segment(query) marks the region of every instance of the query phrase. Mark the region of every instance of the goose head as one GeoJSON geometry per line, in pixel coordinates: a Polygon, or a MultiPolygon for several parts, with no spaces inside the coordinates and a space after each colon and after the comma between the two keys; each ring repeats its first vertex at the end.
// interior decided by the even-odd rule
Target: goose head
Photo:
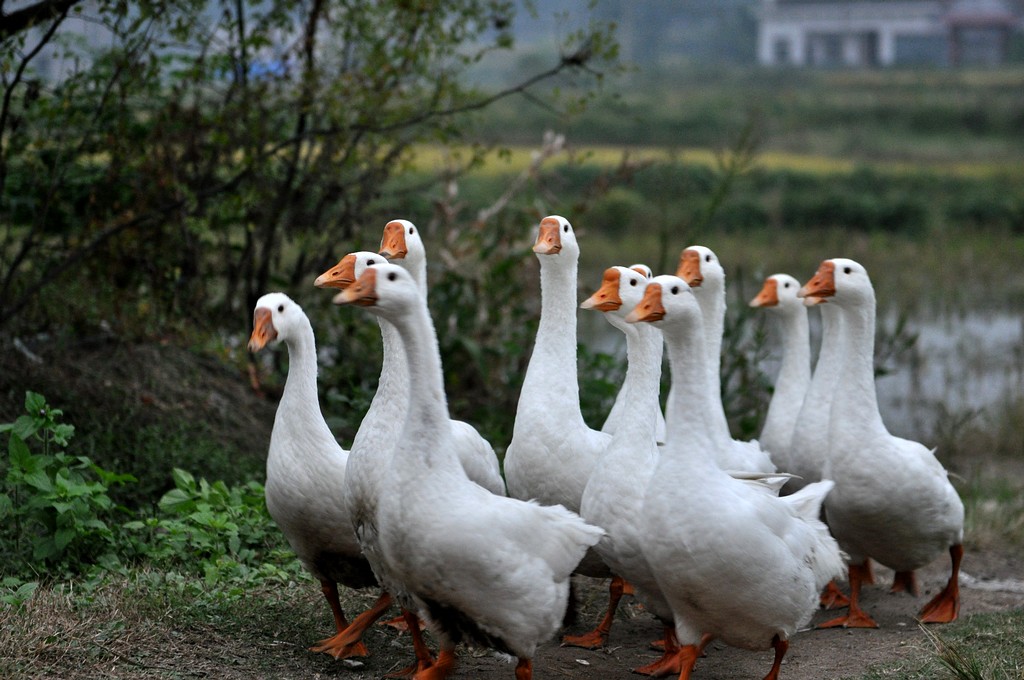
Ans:
{"type": "Polygon", "coordinates": [[[760,292],[749,303],[750,307],[761,307],[783,311],[798,306],[802,306],[802,301],[797,297],[801,286],[795,278],[786,274],[775,274],[767,277],[760,292]]]}
{"type": "Polygon", "coordinates": [[[356,251],[346,255],[333,267],[316,278],[314,285],[319,288],[337,288],[343,290],[353,284],[369,266],[387,263],[387,259],[381,255],[368,251],[356,251]]]}
{"type": "Polygon", "coordinates": [[[580,305],[582,309],[595,309],[599,311],[612,313],[624,319],[627,314],[635,308],[642,298],[648,279],[646,275],[635,266],[630,268],[619,266],[610,267],[605,270],[601,287],[580,305]]]}
{"type": "Polygon", "coordinates": [[[842,307],[851,307],[874,303],[874,290],[865,268],[856,261],[844,258],[833,258],[822,262],[814,276],[800,290],[798,294],[809,305],[831,302],[842,307]]]}
{"type": "Polygon", "coordinates": [[[368,267],[354,284],[338,293],[333,299],[334,304],[351,304],[367,308],[373,313],[392,320],[408,312],[415,303],[423,304],[422,297],[417,284],[410,273],[398,265],[388,263],[368,267]]]}
{"type": "Polygon", "coordinates": [[[676,276],[686,282],[690,288],[703,290],[708,289],[724,290],[725,272],[714,252],[708,248],[697,244],[686,248],[681,252],[679,264],[677,269],[676,276]]]}
{"type": "Polygon", "coordinates": [[[672,330],[689,326],[699,328],[702,321],[701,312],[693,291],[683,278],[670,275],[660,275],[648,281],[641,301],[626,317],[626,321],[631,323],[648,322],[668,332],[672,330]]]}
{"type": "Polygon", "coordinates": [[[408,268],[424,263],[426,258],[426,250],[418,229],[412,222],[402,219],[388,221],[384,228],[380,245],[379,254],[384,257],[408,268]]]}
{"type": "Polygon", "coordinates": [[[258,352],[269,344],[287,340],[295,336],[303,327],[308,326],[308,320],[302,308],[282,292],[267,293],[259,298],[254,308],[253,329],[248,344],[249,352],[258,352]]]}
{"type": "Polygon", "coordinates": [[[538,231],[538,235],[533,248],[542,264],[552,259],[548,256],[557,255],[562,257],[554,259],[568,259],[577,260],[579,255],[579,249],[572,226],[566,218],[556,215],[552,215],[541,220],[538,231]]]}

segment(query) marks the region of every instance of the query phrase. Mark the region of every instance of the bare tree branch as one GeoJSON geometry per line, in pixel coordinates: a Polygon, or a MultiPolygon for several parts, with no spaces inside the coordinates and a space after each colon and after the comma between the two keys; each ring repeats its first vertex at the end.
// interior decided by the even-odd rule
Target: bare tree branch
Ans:
{"type": "Polygon", "coordinates": [[[74,6],[78,4],[83,0],[44,0],[9,13],[0,12],[0,40],[5,40],[10,37],[28,29],[45,21],[62,17],[74,6]]]}

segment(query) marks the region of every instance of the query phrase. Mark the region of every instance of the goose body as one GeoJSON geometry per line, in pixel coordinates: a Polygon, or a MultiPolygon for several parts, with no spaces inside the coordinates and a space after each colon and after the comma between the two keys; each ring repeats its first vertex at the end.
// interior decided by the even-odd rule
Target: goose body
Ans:
{"type": "Polygon", "coordinates": [[[777,655],[769,678],[776,678],[791,635],[810,618],[817,605],[819,589],[842,570],[843,560],[835,541],[818,518],[821,503],[833,484],[824,480],[795,495],[781,498],[730,476],[715,463],[713,448],[721,444],[706,425],[711,402],[704,356],[705,337],[701,310],[693,294],[682,278],[659,275],[648,284],[645,297],[628,319],[652,322],[663,331],[671,365],[674,400],[666,414],[668,432],[655,473],[650,480],[643,507],[643,551],[674,614],[676,632],[682,648],[680,680],[689,678],[703,635],[718,638],[731,645],[752,650],[774,647],[777,655]]]}
{"type": "MultiPolygon", "coordinates": [[[[808,465],[793,456],[792,445],[793,433],[811,381],[809,330],[807,309],[797,294],[801,284],[791,276],[780,273],[767,277],[760,292],[749,304],[753,307],[763,308],[777,318],[782,350],[782,357],[772,396],[758,443],[770,454],[772,461],[781,471],[801,476],[808,465]]],[[[786,484],[791,492],[820,478],[820,470],[815,470],[810,478],[792,479],[786,484]]]]}
{"type": "Polygon", "coordinates": [[[873,365],[876,304],[873,287],[864,266],[852,260],[838,258],[824,261],[815,276],[800,290],[803,295],[825,305],[833,305],[841,311],[845,355],[831,408],[829,431],[830,445],[823,472],[837,484],[825,503],[827,521],[840,544],[849,555],[851,593],[850,614],[822,625],[877,626],[859,607],[856,600],[863,576],[856,567],[872,558],[898,572],[911,572],[929,563],[948,550],[953,562],[952,575],[946,587],[921,611],[921,619],[929,623],[955,620],[959,606],[958,574],[962,548],[964,506],[933,451],[919,443],[891,435],[885,426],[878,408],[873,365]]]}
{"type": "Polygon", "coordinates": [[[338,601],[337,583],[354,589],[375,585],[373,574],[353,531],[344,494],[349,453],[340,446],[324,420],[319,404],[315,339],[309,319],[298,304],[282,293],[269,293],[258,299],[254,312],[254,326],[249,343],[250,351],[259,351],[271,342],[284,342],[289,352],[289,369],[283,394],[275,416],[267,460],[265,492],[268,511],[307,570],[318,580],[335,617],[337,635],[320,642],[312,649],[340,656],[366,655],[366,650],[358,638],[340,640],[348,625],[338,601]]]}
{"type": "MultiPolygon", "coordinates": [[[[493,493],[505,495],[505,483],[501,473],[499,462],[491,445],[470,423],[452,418],[452,433],[455,449],[464,469],[471,479],[493,493]]],[[[416,281],[425,300],[428,293],[426,249],[418,228],[409,220],[399,219],[387,222],[383,232],[379,254],[393,263],[406,269],[416,281]]]]}
{"type": "Polygon", "coordinates": [[[395,265],[379,265],[365,271],[356,284],[343,291],[337,300],[364,306],[395,325],[407,354],[411,398],[378,506],[379,537],[389,580],[399,584],[398,595],[406,604],[428,613],[433,628],[441,638],[442,655],[451,655],[455,644],[464,638],[518,656],[516,679],[527,680],[532,676],[532,658],[538,644],[553,635],[561,622],[568,596],[569,575],[588,548],[599,540],[603,532],[562,507],[549,507],[496,495],[469,480],[454,454],[436,338],[426,305],[409,273],[395,265]]]}
{"type": "Polygon", "coordinates": [[[550,505],[561,505],[575,512],[579,511],[583,493],[591,473],[611,439],[611,435],[592,429],[585,423],[580,409],[577,371],[576,288],[579,248],[570,224],[563,217],[551,216],[542,221],[534,249],[540,262],[542,307],[535,343],[521,391],[511,441],[505,454],[505,472],[509,495],[524,500],[533,500],[550,505]]]}
{"type": "Polygon", "coordinates": [[[581,502],[581,513],[585,520],[602,528],[607,532],[594,549],[613,573],[630,583],[648,610],[666,625],[666,657],[637,671],[645,674],[678,673],[678,668],[665,664],[676,650],[672,611],[661,592],[653,572],[642,551],[641,515],[645,493],[658,461],[659,451],[657,439],[660,410],[659,395],[663,347],[661,332],[649,324],[628,324],[624,318],[641,300],[648,278],[646,272],[632,267],[611,267],[605,271],[601,288],[581,304],[582,308],[603,311],[608,321],[626,336],[628,365],[620,400],[622,404],[621,419],[587,484],[581,502]]]}
{"type": "MultiPolygon", "coordinates": [[[[775,472],[776,468],[768,454],[756,440],[748,441],[732,439],[721,398],[721,350],[726,308],[725,285],[725,272],[714,252],[705,246],[695,245],[685,248],[682,252],[677,273],[692,289],[701,308],[705,338],[704,348],[705,354],[704,370],[707,374],[708,389],[714,397],[707,414],[715,437],[722,442],[730,442],[716,446],[714,450],[717,462],[724,470],[768,473],[775,472]]],[[[675,399],[670,391],[669,400],[675,399]]]]}

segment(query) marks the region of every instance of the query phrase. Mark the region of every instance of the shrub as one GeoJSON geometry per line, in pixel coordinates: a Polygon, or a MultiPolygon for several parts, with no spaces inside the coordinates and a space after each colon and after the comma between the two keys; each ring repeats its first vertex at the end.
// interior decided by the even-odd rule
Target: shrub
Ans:
{"type": "Polygon", "coordinates": [[[63,412],[50,406],[42,395],[28,391],[25,400],[26,413],[11,423],[0,424],[0,432],[8,432],[9,459],[0,494],[0,543],[6,556],[4,571],[18,577],[39,569],[58,576],[85,572],[94,564],[110,570],[118,564],[117,536],[110,522],[127,509],[114,503],[108,494],[109,486],[137,481],[130,475],[119,475],[102,469],[85,456],[69,456],[63,451],[74,432],[74,426],[58,422],[63,412]],[[30,444],[39,449],[34,453],[30,444]]]}

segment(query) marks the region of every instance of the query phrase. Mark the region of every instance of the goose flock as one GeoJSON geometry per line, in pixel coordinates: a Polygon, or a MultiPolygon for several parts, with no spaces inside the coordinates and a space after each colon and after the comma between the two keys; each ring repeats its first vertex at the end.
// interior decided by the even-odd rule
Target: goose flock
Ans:
{"type": "Polygon", "coordinates": [[[384,354],[377,390],[348,452],[334,438],[319,408],[315,336],[306,313],[283,292],[268,293],[257,301],[249,350],[284,342],[290,365],[268,448],[266,507],[306,569],[318,580],[334,618],[335,632],[310,648],[341,658],[369,655],[363,633],[396,603],[411,634],[415,663],[406,671],[417,680],[436,680],[453,674],[459,643],[482,646],[515,658],[515,680],[530,680],[537,647],[559,633],[570,605],[572,575],[610,579],[608,610],[592,632],[563,638],[562,644],[594,648],[606,645],[619,599],[630,591],[664,627],[661,656],[635,671],[655,677],[689,678],[711,639],[748,650],[775,650],[767,680],[776,679],[791,639],[823,604],[848,610],[819,627],[878,627],[858,603],[873,560],[895,571],[893,589],[917,594],[915,571],[948,551],[952,568],[948,583],[917,614],[922,623],[943,623],[958,618],[964,509],[933,449],[889,434],[878,408],[872,364],[876,297],[865,267],[849,259],[827,259],[804,285],[788,274],[771,275],[750,305],[768,311],[779,320],[782,362],[760,440],[742,441],[731,437],[720,395],[720,356],[726,306],[724,269],[712,249],[695,244],[682,250],[676,273],[655,276],[647,265],[610,266],[593,294],[577,303],[579,243],[569,220],[555,214],[540,221],[533,250],[540,263],[541,314],[502,468],[489,441],[448,411],[437,338],[428,308],[426,249],[416,226],[405,219],[386,224],[379,250],[351,252],[315,280],[316,287],[337,290],[333,303],[366,309],[379,323],[384,354]],[[615,406],[600,431],[587,426],[580,409],[575,316],[578,308],[599,312],[626,337],[627,372],[615,406]],[[349,622],[340,605],[337,586],[380,591],[376,603],[349,622]],[[821,310],[822,346],[812,372],[807,312],[821,310]],[[663,413],[660,396],[663,353],[672,376],[663,413]],[[436,656],[423,639],[424,624],[439,642],[436,656]],[[835,582],[848,578],[848,598],[835,582]]]}

